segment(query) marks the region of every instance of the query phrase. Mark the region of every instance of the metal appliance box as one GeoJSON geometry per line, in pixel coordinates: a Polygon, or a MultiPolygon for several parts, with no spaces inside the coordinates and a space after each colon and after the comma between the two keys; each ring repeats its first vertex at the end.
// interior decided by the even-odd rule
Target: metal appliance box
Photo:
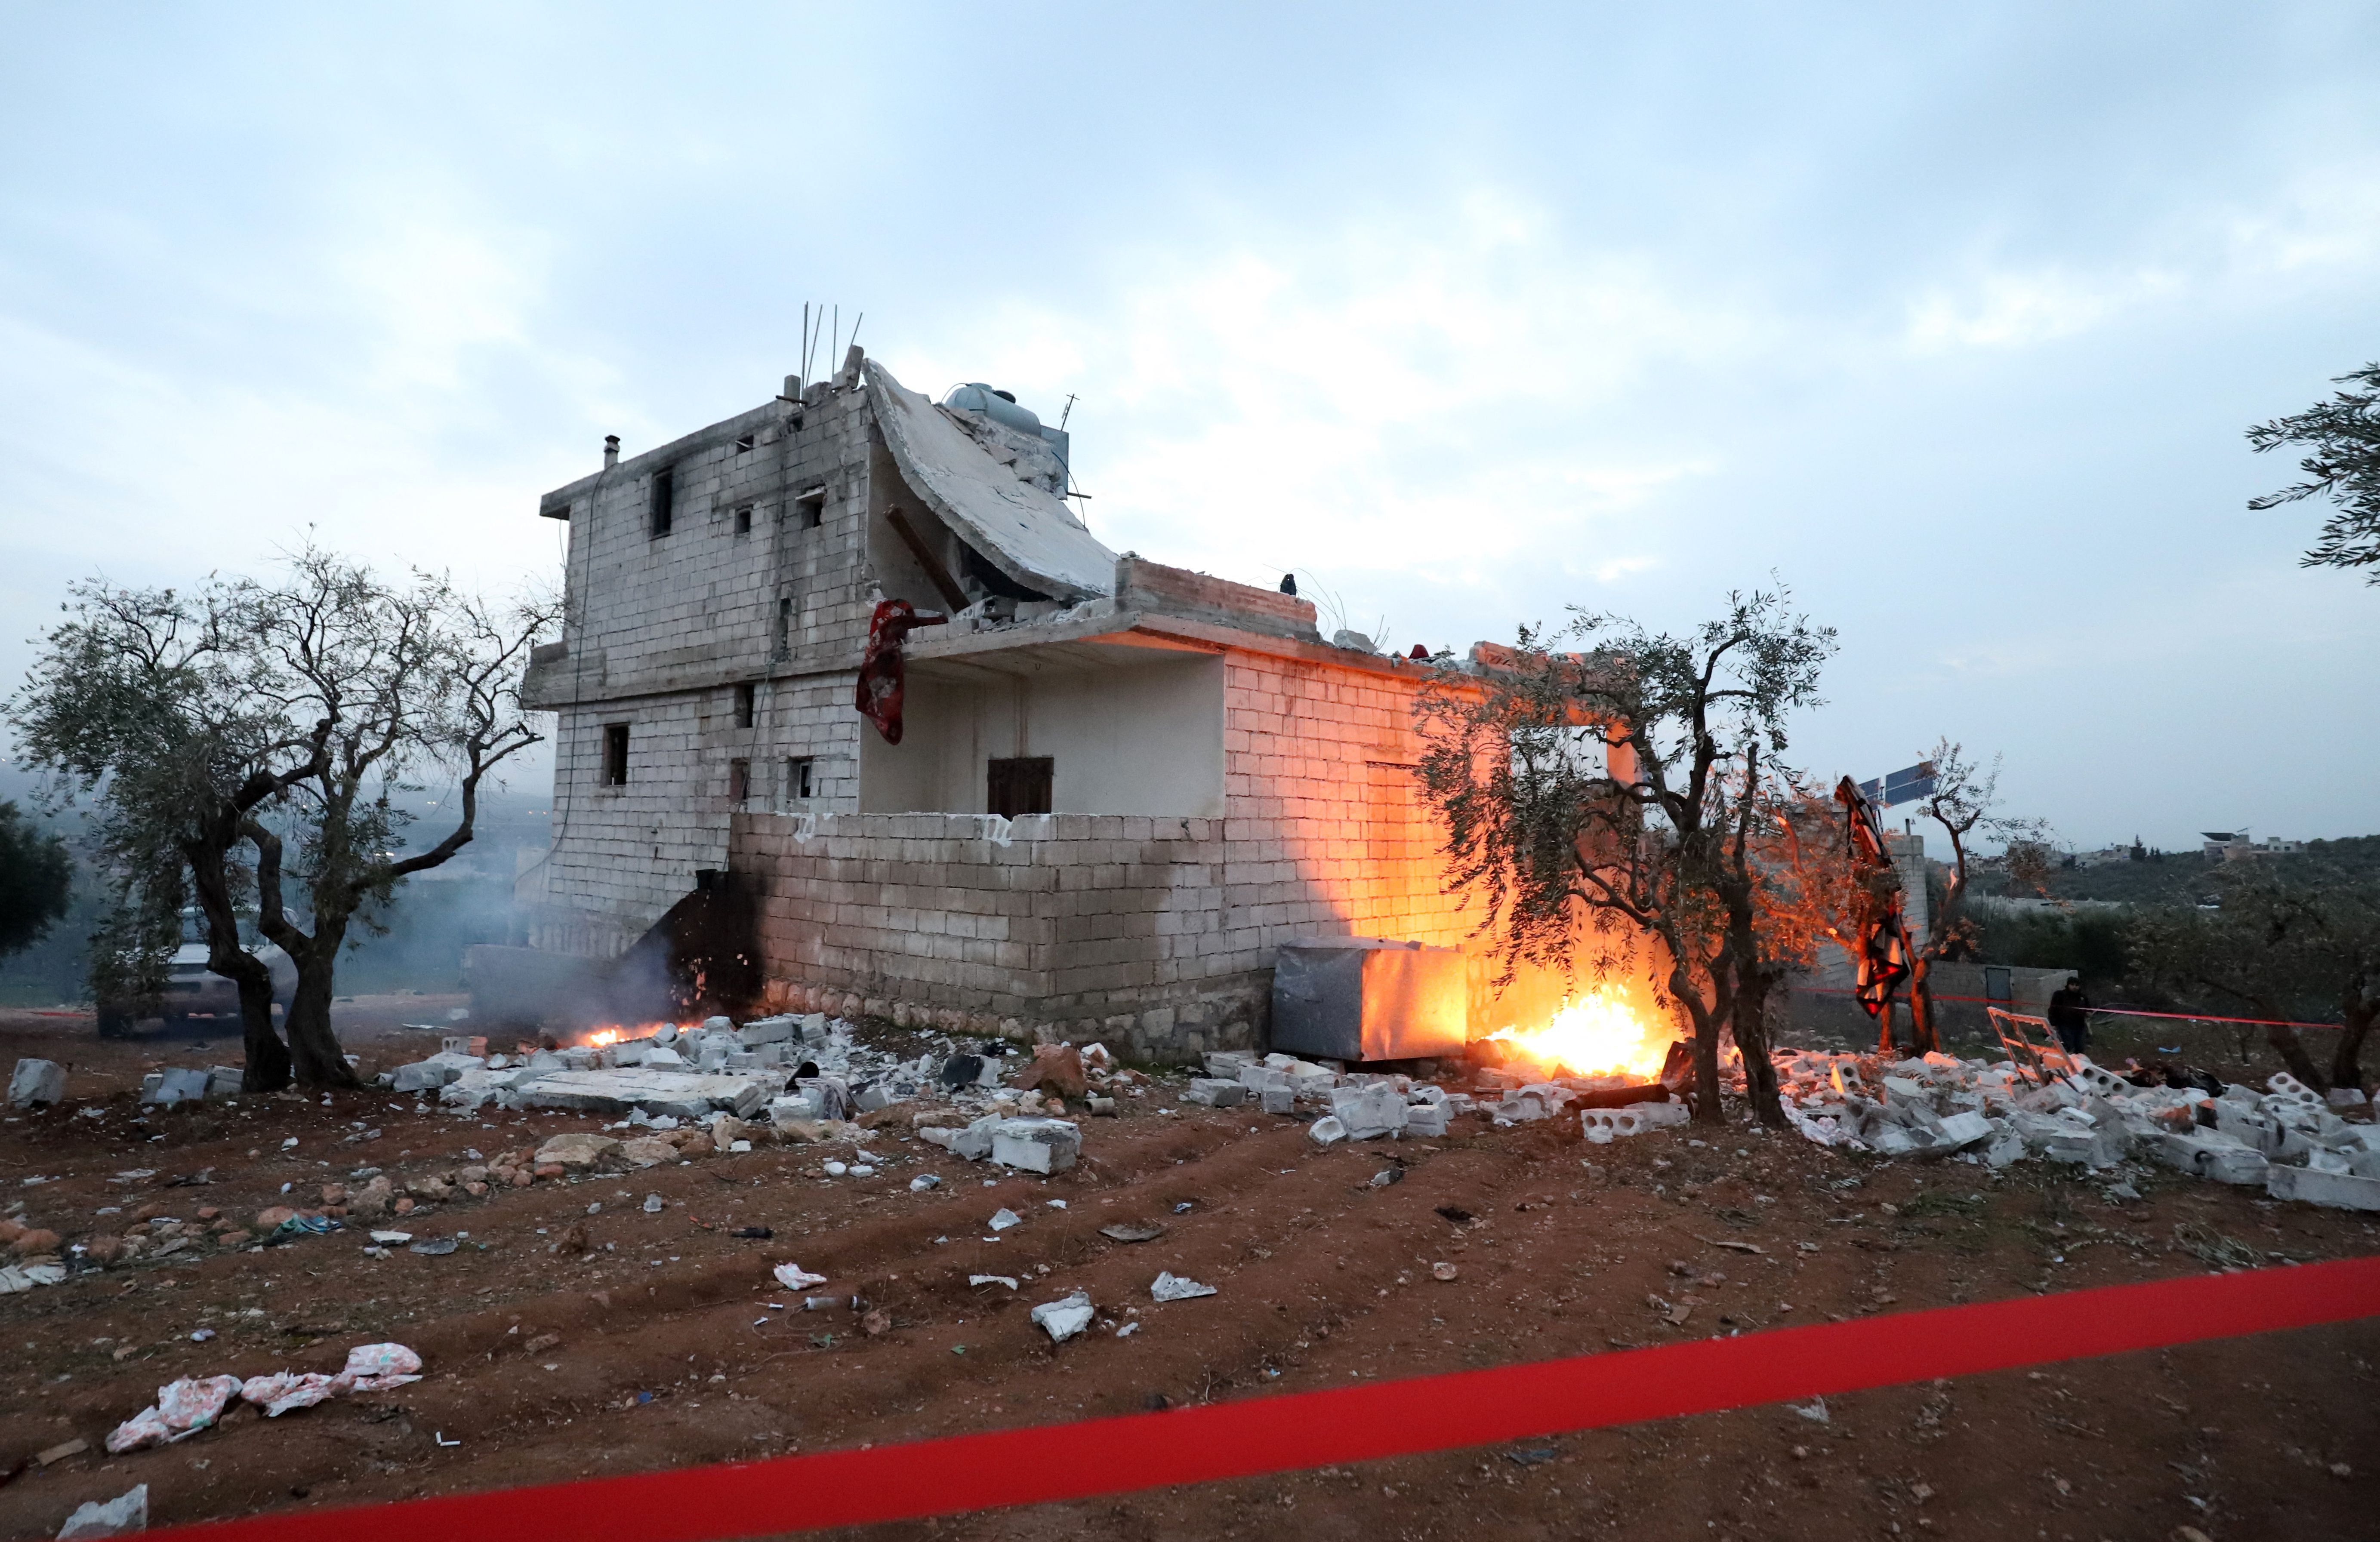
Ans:
{"type": "Polygon", "coordinates": [[[1467,964],[1462,951],[1371,938],[1313,939],[1283,945],[1279,952],[1274,977],[1270,1040],[1275,1051],[1348,1062],[1461,1056],[1468,1045],[1467,964]]]}

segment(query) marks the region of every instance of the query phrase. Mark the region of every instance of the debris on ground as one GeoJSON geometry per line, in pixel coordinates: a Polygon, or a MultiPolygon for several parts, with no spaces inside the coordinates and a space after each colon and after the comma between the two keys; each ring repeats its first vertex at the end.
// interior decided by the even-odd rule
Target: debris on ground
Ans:
{"type": "Polygon", "coordinates": [[[800,1290],[826,1282],[826,1276],[807,1273],[795,1262],[777,1265],[772,1272],[775,1280],[789,1290],[800,1290]]]}
{"type": "Polygon", "coordinates": [[[1151,1286],[1151,1298],[1160,1304],[1219,1294],[1215,1287],[1206,1285],[1188,1278],[1174,1275],[1169,1271],[1161,1271],[1151,1286]]]}
{"type": "Polygon", "coordinates": [[[262,1408],[268,1417],[353,1390],[384,1391],[420,1380],[421,1361],[417,1354],[403,1344],[385,1342],[361,1345],[350,1350],[345,1367],[336,1376],[282,1372],[245,1378],[226,1375],[197,1378],[184,1377],[158,1390],[156,1403],[117,1427],[105,1439],[106,1450],[114,1455],[185,1439],[217,1423],[235,1396],[262,1408]]]}
{"type": "Polygon", "coordinates": [[[2034,1157],[2100,1171],[2134,1155],[2215,1182],[2263,1187],[2272,1197],[2380,1212],[2380,1125],[2349,1122],[2331,1111],[2328,1101],[2283,1072],[2268,1079],[2265,1093],[2237,1084],[2212,1094],[2198,1081],[2143,1073],[2121,1076],[2079,1054],[2065,1058],[2071,1069],[2030,1071],[2014,1061],[1965,1060],[1937,1052],[1908,1059],[1788,1050],[1776,1057],[1788,1118],[1811,1141],[1891,1156],[1963,1160],[1998,1168],[2034,1157]]]}
{"type": "Polygon", "coordinates": [[[1081,1333],[1089,1327],[1095,1316],[1095,1307],[1087,1292],[1078,1290],[1064,1297],[1035,1307],[1030,1314],[1031,1322],[1044,1330],[1054,1343],[1062,1343],[1081,1333]]]}
{"type": "Polygon", "coordinates": [[[100,1538],[146,1531],[148,1527],[148,1486],[143,1482],[110,1501],[86,1501],[72,1512],[57,1535],[58,1542],[69,1542],[73,1539],[100,1538]]]}

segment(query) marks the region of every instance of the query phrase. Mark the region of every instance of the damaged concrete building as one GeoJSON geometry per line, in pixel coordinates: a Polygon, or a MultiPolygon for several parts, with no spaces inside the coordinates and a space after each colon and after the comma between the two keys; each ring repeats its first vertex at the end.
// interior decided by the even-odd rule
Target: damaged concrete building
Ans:
{"type": "Polygon", "coordinates": [[[964,386],[936,405],[854,348],[838,373],[633,458],[608,448],[602,469],[543,496],[539,513],[568,524],[565,632],[536,655],[524,691],[530,705],[557,712],[552,854],[522,888],[536,949],[597,960],[621,953],[699,883],[731,884],[757,897],[759,964],[771,1002],[802,1010],[863,1011],[953,1028],[1107,1039],[1122,1052],[1165,1061],[1257,1042],[1265,1026],[1275,952],[1290,941],[1357,935],[1452,947],[1465,939],[1414,787],[1413,699],[1426,672],[1345,634],[1326,642],[1308,601],[1111,552],[1068,505],[1068,437],[990,387],[964,386]],[[948,618],[908,633],[894,729],[883,732],[856,705],[873,619],[892,601],[948,618]]]}

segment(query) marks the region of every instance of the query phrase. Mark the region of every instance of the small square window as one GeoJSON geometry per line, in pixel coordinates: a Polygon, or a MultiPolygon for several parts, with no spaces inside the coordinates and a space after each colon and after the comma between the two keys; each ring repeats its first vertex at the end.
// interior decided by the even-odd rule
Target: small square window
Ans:
{"type": "Polygon", "coordinates": [[[751,504],[744,504],[736,507],[734,512],[734,533],[740,536],[747,534],[751,531],[753,510],[751,504]]]}
{"type": "Polygon", "coordinates": [[[788,801],[807,800],[814,796],[816,761],[812,757],[795,757],[786,759],[785,795],[788,801]]]}
{"type": "Polygon", "coordinates": [[[988,812],[1007,818],[1052,812],[1051,800],[1053,761],[1050,757],[994,759],[988,761],[988,812]]]}
{"type": "Polygon", "coordinates": [[[629,723],[605,724],[603,731],[602,780],[605,786],[625,786],[628,779],[629,723]]]}
{"type": "Polygon", "coordinates": [[[757,686],[755,683],[747,682],[736,685],[735,688],[735,721],[736,728],[747,729],[754,726],[756,715],[757,686]]]}
{"type": "Polygon", "coordinates": [[[795,500],[795,506],[796,528],[804,529],[816,528],[821,525],[826,494],[824,489],[820,488],[801,495],[795,500]]]}
{"type": "Polygon", "coordinates": [[[737,758],[729,761],[728,795],[731,805],[741,807],[749,796],[750,763],[748,759],[737,758]]]}
{"type": "Polygon", "coordinates": [[[751,434],[745,434],[737,438],[735,443],[736,454],[751,453],[755,445],[755,437],[751,434]]]}

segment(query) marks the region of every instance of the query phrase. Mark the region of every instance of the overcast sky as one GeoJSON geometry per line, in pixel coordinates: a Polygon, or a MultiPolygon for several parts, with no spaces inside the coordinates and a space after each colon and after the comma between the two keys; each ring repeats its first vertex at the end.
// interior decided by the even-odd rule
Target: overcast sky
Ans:
{"type": "Polygon", "coordinates": [[[1111,547],[1268,586],[1285,569],[1384,642],[1463,645],[1581,604],[1682,627],[1775,572],[1843,644],[1793,748],[1814,771],[1881,775],[1946,734],[2008,760],[2004,790],[2074,843],[2192,844],[2202,827],[2304,838],[2380,832],[2380,589],[2296,565],[2321,510],[2245,511],[2294,467],[2245,447],[2247,424],[2303,407],[2380,349],[2380,12],[2368,5],[1920,7],[976,6],[63,6],[5,4],[0,20],[0,676],[12,683],[71,577],[166,583],[259,566],[305,533],[374,560],[442,565],[489,589],[558,571],[558,526],[535,516],[538,493],[595,469],[606,431],[634,453],[765,400],[798,364],[801,304],[823,300],[911,388],[988,380],[1054,419],[1066,400],[1091,526],[1111,547]]]}

